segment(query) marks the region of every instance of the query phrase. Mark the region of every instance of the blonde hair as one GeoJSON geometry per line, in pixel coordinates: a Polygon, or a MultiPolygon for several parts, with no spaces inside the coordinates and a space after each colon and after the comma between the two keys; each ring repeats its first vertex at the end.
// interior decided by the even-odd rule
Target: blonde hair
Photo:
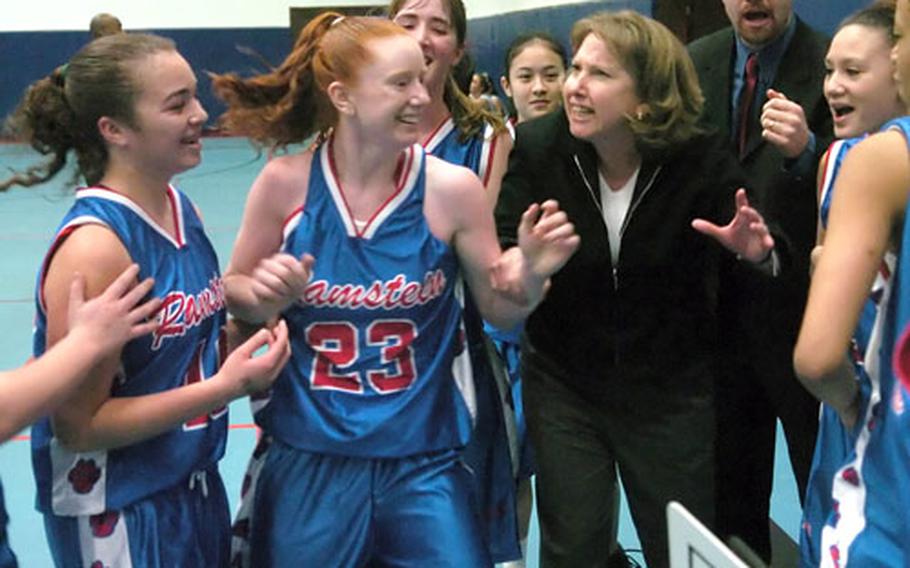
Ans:
{"type": "Polygon", "coordinates": [[[638,116],[627,116],[627,121],[642,151],[657,151],[679,145],[704,132],[698,123],[704,104],[704,100],[693,64],[684,47],[669,29],[658,22],[630,10],[614,12],[600,12],[576,22],[571,33],[572,51],[577,51],[584,39],[592,34],[601,40],[619,60],[623,67],[634,79],[638,98],[646,105],[647,111],[638,116]]]}

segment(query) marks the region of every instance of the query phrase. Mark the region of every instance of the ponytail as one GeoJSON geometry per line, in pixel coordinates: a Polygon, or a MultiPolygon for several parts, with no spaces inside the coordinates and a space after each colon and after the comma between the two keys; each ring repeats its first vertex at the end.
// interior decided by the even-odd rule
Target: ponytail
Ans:
{"type": "Polygon", "coordinates": [[[44,156],[52,156],[45,163],[34,165],[0,183],[0,191],[4,191],[13,185],[30,186],[42,183],[52,178],[65,166],[68,152],[75,146],[75,115],[67,101],[64,88],[65,74],[65,66],[56,69],[48,76],[36,82],[27,89],[22,101],[6,123],[6,129],[13,139],[27,141],[32,148],[44,156]]]}
{"type": "Polygon", "coordinates": [[[29,186],[49,181],[64,167],[70,150],[75,152],[78,167],[71,183],[77,183],[80,176],[90,185],[98,184],[106,172],[109,157],[107,147],[98,129],[99,118],[106,116],[135,126],[134,110],[139,91],[132,73],[136,61],[162,51],[176,51],[172,40],[149,34],[117,34],[97,39],[84,46],[68,63],[31,85],[6,125],[13,139],[27,143],[42,155],[51,156],[46,163],[32,166],[0,183],[0,192],[14,185],[29,186]]]}
{"type": "Polygon", "coordinates": [[[315,78],[314,62],[320,42],[327,31],[341,15],[335,12],[325,12],[312,20],[302,29],[291,52],[278,68],[270,72],[244,79],[233,73],[220,74],[209,73],[215,94],[227,104],[228,109],[220,118],[221,125],[230,133],[249,137],[257,143],[279,147],[303,141],[314,133],[327,129],[335,117],[334,110],[315,78]]]}

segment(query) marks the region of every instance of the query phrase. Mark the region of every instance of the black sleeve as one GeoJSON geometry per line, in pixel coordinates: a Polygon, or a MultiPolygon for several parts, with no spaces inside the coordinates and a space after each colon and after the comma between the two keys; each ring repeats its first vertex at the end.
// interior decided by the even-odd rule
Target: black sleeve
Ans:
{"type": "Polygon", "coordinates": [[[759,193],[755,191],[743,168],[734,154],[728,142],[719,135],[710,135],[704,144],[710,149],[706,154],[708,162],[705,166],[705,177],[718,185],[715,223],[722,225],[728,224],[735,214],[735,193],[740,187],[745,189],[751,206],[761,214],[775,242],[774,250],[781,273],[785,273],[793,267],[793,254],[790,239],[781,225],[773,217],[766,204],[761,201],[759,193]]]}
{"type": "Polygon", "coordinates": [[[532,180],[535,174],[528,156],[529,151],[528,137],[520,135],[523,130],[520,126],[517,131],[515,143],[510,154],[507,170],[502,181],[497,203],[494,212],[498,237],[501,245],[504,249],[517,245],[517,231],[521,216],[530,204],[534,202],[532,180]]]}

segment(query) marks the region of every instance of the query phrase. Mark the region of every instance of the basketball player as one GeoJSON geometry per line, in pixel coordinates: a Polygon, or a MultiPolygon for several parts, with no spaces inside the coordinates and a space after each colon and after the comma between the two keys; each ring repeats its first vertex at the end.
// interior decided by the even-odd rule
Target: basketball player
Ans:
{"type": "MultiPolygon", "coordinates": [[[[480,178],[486,189],[489,204],[495,205],[512,145],[512,136],[503,121],[502,115],[491,111],[461,91],[455,77],[469,61],[465,55],[466,11],[462,0],[392,0],[388,7],[389,16],[418,41],[428,66],[424,80],[430,99],[419,125],[419,138],[427,153],[454,164],[468,167],[480,178]]],[[[514,410],[510,406],[511,393],[505,364],[484,332],[484,327],[469,288],[466,296],[465,319],[469,350],[477,400],[477,414],[471,439],[464,453],[464,459],[471,472],[476,501],[487,543],[494,561],[503,562],[520,558],[514,477],[518,459],[518,441],[514,435],[514,410]]]]}
{"type": "Polygon", "coordinates": [[[226,359],[224,294],[217,259],[192,202],[169,183],[173,176],[200,163],[200,131],[207,116],[195,96],[195,75],[170,40],[151,35],[117,34],[92,41],[71,59],[65,70],[38,81],[29,89],[17,113],[20,133],[33,147],[44,148],[53,160],[14,179],[23,186],[48,180],[61,170],[69,150],[75,150],[79,173],[89,185],[77,192],[76,202],[64,218],[38,274],[34,354],[38,358],[66,335],[70,281],[77,270],[85,275],[87,295],[94,296],[130,264],[139,264],[139,274],[155,278],[152,294],[163,299],[154,333],[134,340],[96,365],[82,387],[32,430],[33,458],[38,496],[53,557],[57,566],[215,566],[227,564],[229,512],[217,465],[224,451],[227,429],[226,404],[233,399],[269,386],[289,356],[285,324],[258,333],[226,359]],[[263,345],[269,348],[258,358],[252,354],[263,345]]]}
{"type": "MultiPolygon", "coordinates": [[[[857,440],[856,459],[844,466],[834,478],[834,521],[822,530],[820,566],[906,566],[910,560],[907,549],[910,532],[905,505],[910,502],[908,476],[910,455],[907,451],[907,392],[894,377],[906,371],[902,340],[895,353],[895,344],[907,331],[907,261],[908,233],[906,209],[910,182],[910,119],[903,117],[887,123],[880,132],[857,144],[849,153],[838,176],[824,246],[813,276],[808,305],[794,356],[796,370],[802,381],[818,398],[836,410],[846,426],[875,420],[868,437],[857,440]],[[880,402],[871,401],[862,415],[861,390],[853,367],[845,363],[844,355],[886,251],[892,248],[898,251],[895,275],[878,308],[886,315],[877,319],[873,335],[881,335],[880,348],[873,360],[865,360],[868,373],[878,372],[880,383],[880,402]]],[[[910,46],[906,35],[910,29],[910,6],[906,0],[899,0],[895,14],[895,46],[892,51],[901,98],[906,104],[910,90],[910,46]]]]}
{"type": "Polygon", "coordinates": [[[252,458],[240,515],[235,523],[236,563],[250,566],[323,565],[483,566],[491,563],[469,500],[472,493],[459,453],[470,435],[473,396],[462,321],[460,274],[468,281],[482,315],[504,326],[518,321],[541,300],[546,279],[566,261],[579,242],[554,201],[530,207],[521,226],[521,248],[506,256],[500,252],[482,185],[470,171],[429,156],[418,142],[422,115],[430,101],[424,82],[425,59],[418,43],[392,21],[345,17],[330,12],[316,17],[303,29],[291,54],[275,72],[247,79],[226,75],[214,78],[216,90],[228,104],[226,127],[267,144],[289,144],[319,133],[319,144],[312,149],[272,160],[253,184],[225,283],[229,307],[240,319],[262,323],[282,314],[288,321],[294,353],[269,399],[261,401],[256,417],[266,436],[252,458]]]}
{"type": "MultiPolygon", "coordinates": [[[[825,60],[827,72],[824,84],[824,94],[831,110],[836,136],[841,139],[832,144],[819,166],[819,244],[822,243],[833,194],[832,188],[848,151],[865,137],[866,133],[877,131],[885,122],[906,112],[893,79],[890,53],[893,43],[894,5],[879,3],[860,10],[843,20],[833,38],[825,60]]],[[[875,421],[862,419],[858,430],[844,427],[835,409],[823,403],[821,412],[818,437],[804,503],[800,539],[801,560],[803,567],[818,566],[822,555],[821,538],[823,528],[837,519],[832,492],[833,481],[846,462],[855,460],[854,450],[864,452],[875,421]]],[[[862,391],[859,414],[865,416],[870,406],[878,403],[881,397],[877,356],[881,335],[873,335],[876,317],[882,317],[879,308],[886,299],[895,262],[894,250],[889,250],[886,254],[860,318],[849,353],[862,391]]]]}

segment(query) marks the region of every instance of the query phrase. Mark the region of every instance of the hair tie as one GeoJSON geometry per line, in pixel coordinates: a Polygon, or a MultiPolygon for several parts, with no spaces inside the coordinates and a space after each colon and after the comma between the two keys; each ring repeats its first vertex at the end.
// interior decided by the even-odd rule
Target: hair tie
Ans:
{"type": "Polygon", "coordinates": [[[58,67],[52,75],[56,84],[61,87],[61,88],[65,86],[66,75],[68,68],[69,63],[64,63],[58,67]]]}
{"type": "Polygon", "coordinates": [[[337,17],[331,22],[330,27],[334,27],[337,23],[338,24],[346,18],[344,17],[346,16],[342,15],[337,17]]]}

